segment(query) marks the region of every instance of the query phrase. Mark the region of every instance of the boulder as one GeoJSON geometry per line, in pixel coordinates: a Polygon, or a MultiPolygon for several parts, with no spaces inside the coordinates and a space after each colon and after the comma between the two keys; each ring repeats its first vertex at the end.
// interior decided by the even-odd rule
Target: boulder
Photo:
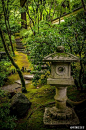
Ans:
{"type": "Polygon", "coordinates": [[[12,115],[16,115],[18,117],[23,117],[27,112],[31,105],[31,103],[25,95],[21,93],[17,93],[12,97],[11,102],[11,113],[12,115]]]}

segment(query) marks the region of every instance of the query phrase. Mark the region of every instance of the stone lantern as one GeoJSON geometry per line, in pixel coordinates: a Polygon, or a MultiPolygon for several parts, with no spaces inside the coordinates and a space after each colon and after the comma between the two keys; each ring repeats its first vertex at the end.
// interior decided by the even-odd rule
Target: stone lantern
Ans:
{"type": "Polygon", "coordinates": [[[51,74],[49,78],[47,80],[47,84],[48,84],[52,85],[56,87],[56,95],[54,96],[55,102],[55,106],[51,108],[45,108],[44,117],[43,116],[43,121],[45,125],[75,125],[79,124],[79,120],[76,114],[73,109],[70,108],[66,106],[67,94],[66,95],[67,90],[67,86],[74,85],[74,80],[72,76],[71,75],[71,62],[75,62],[79,60],[77,57],[71,54],[64,52],[64,47],[60,46],[57,47],[57,52],[49,55],[44,58],[44,61],[49,62],[50,62],[51,66],[51,74]]]}

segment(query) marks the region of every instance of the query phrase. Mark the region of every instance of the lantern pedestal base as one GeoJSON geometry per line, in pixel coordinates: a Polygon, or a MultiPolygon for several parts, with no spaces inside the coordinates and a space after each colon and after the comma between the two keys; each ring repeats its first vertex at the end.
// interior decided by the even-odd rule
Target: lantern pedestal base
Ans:
{"type": "Polygon", "coordinates": [[[45,108],[45,113],[44,114],[43,121],[45,125],[54,126],[60,125],[58,126],[63,125],[78,125],[79,124],[79,120],[76,114],[73,109],[72,109],[68,107],[67,106],[65,110],[59,109],[55,107],[51,107],[53,108],[45,108]]]}

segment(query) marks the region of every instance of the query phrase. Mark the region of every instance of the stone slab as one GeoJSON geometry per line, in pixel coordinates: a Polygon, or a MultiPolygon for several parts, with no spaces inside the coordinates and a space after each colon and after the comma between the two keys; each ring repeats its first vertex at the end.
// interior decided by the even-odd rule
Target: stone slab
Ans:
{"type": "MultiPolygon", "coordinates": [[[[56,62],[54,63],[59,62],[65,63],[63,62],[67,63],[70,62],[68,63],[72,62],[76,61],[74,62],[79,61],[79,58],[69,53],[63,52],[56,52],[54,53],[53,53],[45,57],[44,57],[43,61],[48,62],[56,62]]],[[[59,46],[60,48],[61,50],[61,46],[59,46]]]]}
{"type": "Polygon", "coordinates": [[[45,74],[45,72],[43,71],[31,71],[31,74],[45,74]]]}
{"type": "Polygon", "coordinates": [[[47,84],[56,85],[62,85],[66,86],[64,85],[69,86],[70,85],[74,85],[74,80],[75,79],[71,78],[66,79],[68,78],[58,79],[60,78],[56,79],[48,78],[47,80],[47,84]]]}
{"type": "Polygon", "coordinates": [[[14,92],[18,90],[20,93],[21,89],[21,86],[19,84],[15,83],[16,84],[12,84],[10,85],[4,86],[1,88],[2,90],[10,92],[14,92]]]}
{"type": "Polygon", "coordinates": [[[6,54],[6,52],[0,52],[0,54],[6,54]]]}
{"type": "Polygon", "coordinates": [[[24,75],[24,79],[28,80],[32,80],[34,76],[35,75],[24,75]]]}
{"type": "Polygon", "coordinates": [[[29,69],[25,70],[28,72],[31,72],[31,70],[29,69]]]}
{"type": "MultiPolygon", "coordinates": [[[[52,118],[50,115],[50,108],[47,108],[46,106],[43,119],[44,124],[48,126],[60,126],[64,125],[62,126],[66,125],[64,126],[73,125],[79,125],[79,123],[80,123],[78,118],[76,114],[73,109],[70,108],[70,112],[71,110],[73,114],[72,118],[68,119],[70,118],[66,119],[68,118],[64,119],[58,118],[60,119],[56,118],[52,118]]],[[[62,113],[61,112],[59,113],[60,112],[56,113],[54,111],[54,114],[61,115],[62,113]]]]}
{"type": "MultiPolygon", "coordinates": [[[[21,80],[17,80],[17,81],[14,82],[17,83],[21,85],[21,80]]],[[[25,84],[31,83],[29,82],[31,81],[26,81],[25,79],[25,84]]]]}

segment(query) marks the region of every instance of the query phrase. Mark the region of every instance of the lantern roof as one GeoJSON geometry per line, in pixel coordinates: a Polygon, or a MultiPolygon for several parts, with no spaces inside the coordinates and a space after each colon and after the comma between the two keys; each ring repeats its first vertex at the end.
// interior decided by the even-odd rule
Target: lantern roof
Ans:
{"type": "Polygon", "coordinates": [[[64,47],[60,46],[58,46],[57,51],[57,52],[51,54],[45,57],[44,57],[43,61],[50,62],[74,62],[79,61],[79,58],[69,53],[64,52],[64,47]]]}

